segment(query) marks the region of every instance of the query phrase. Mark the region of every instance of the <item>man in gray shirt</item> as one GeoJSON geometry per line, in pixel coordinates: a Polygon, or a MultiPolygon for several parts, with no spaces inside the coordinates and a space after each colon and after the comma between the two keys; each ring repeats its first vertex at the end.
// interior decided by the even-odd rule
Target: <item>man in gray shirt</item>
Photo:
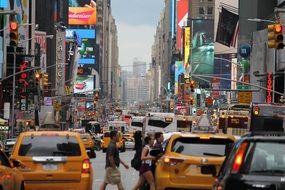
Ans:
{"type": "Polygon", "coordinates": [[[111,131],[110,134],[111,141],[107,149],[106,156],[106,166],[105,164],[106,171],[104,180],[102,184],[101,185],[100,190],[105,190],[108,184],[117,185],[118,189],[119,190],[124,190],[121,179],[121,175],[119,169],[118,170],[120,163],[123,164],[126,169],[127,169],[130,167],[122,161],[119,156],[119,152],[117,148],[116,143],[119,140],[117,131],[111,131]]]}

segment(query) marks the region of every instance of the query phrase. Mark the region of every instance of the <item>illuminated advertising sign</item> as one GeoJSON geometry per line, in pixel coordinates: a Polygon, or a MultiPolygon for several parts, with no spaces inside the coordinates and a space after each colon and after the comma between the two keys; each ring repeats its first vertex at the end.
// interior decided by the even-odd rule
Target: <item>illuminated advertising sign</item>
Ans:
{"type": "Polygon", "coordinates": [[[231,89],[231,83],[230,78],[231,80],[232,62],[231,64],[232,58],[232,54],[222,54],[218,55],[214,55],[217,57],[214,60],[214,64],[213,71],[214,75],[229,79],[230,80],[222,80],[221,79],[219,88],[224,89],[231,89]]]}
{"type": "Polygon", "coordinates": [[[268,103],[272,103],[272,94],[273,84],[273,80],[272,73],[268,73],[267,78],[267,85],[266,83],[267,89],[266,102],[268,103]]]}
{"type": "Polygon", "coordinates": [[[185,27],[184,30],[184,62],[185,74],[187,75],[190,73],[186,71],[189,71],[189,68],[190,64],[189,66],[190,46],[190,39],[191,41],[190,37],[191,35],[190,31],[190,27],[185,27]]]}
{"type": "Polygon", "coordinates": [[[95,25],[96,23],[96,5],[95,1],[91,0],[69,0],[69,6],[68,21],[69,25],[95,25]]]}
{"type": "Polygon", "coordinates": [[[175,64],[175,93],[177,96],[178,92],[179,80],[179,76],[183,75],[184,71],[183,61],[176,61],[175,64]]]}
{"type": "Polygon", "coordinates": [[[182,43],[182,29],[186,24],[188,16],[188,0],[178,0],[177,3],[177,25],[178,23],[177,30],[177,34],[176,39],[177,49],[181,49],[182,43]]]}
{"type": "Polygon", "coordinates": [[[0,3],[0,8],[8,8],[8,0],[1,0],[0,3]]]}
{"type": "MultiPolygon", "coordinates": [[[[192,41],[191,39],[192,45],[191,63],[192,73],[195,74],[213,74],[214,52],[214,20],[203,19],[199,19],[197,20],[193,20],[192,23],[192,41]]],[[[205,81],[199,80],[200,85],[201,84],[206,82],[205,81]]]]}
{"type": "Polygon", "coordinates": [[[89,94],[93,94],[94,86],[94,76],[92,75],[87,75],[83,76],[77,76],[74,86],[74,93],[80,93],[89,94]]]}
{"type": "Polygon", "coordinates": [[[81,47],[78,48],[78,49],[80,56],[78,63],[79,65],[86,64],[95,64],[96,62],[95,53],[95,49],[96,39],[95,41],[96,35],[96,30],[92,29],[67,29],[66,32],[66,36],[67,38],[71,38],[74,37],[74,33],[80,40],[81,38],[81,47]]]}
{"type": "Polygon", "coordinates": [[[46,32],[39,31],[35,31],[35,38],[36,44],[37,42],[40,46],[40,64],[41,70],[42,72],[46,72],[46,32]]]}

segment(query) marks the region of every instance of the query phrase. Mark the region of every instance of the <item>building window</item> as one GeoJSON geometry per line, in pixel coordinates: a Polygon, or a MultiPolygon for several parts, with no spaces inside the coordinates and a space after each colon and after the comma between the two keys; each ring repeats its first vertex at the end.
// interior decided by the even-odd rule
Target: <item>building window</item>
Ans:
{"type": "Polygon", "coordinates": [[[199,7],[199,14],[204,14],[204,8],[203,7],[199,7]]]}
{"type": "Polygon", "coordinates": [[[208,7],[207,12],[208,15],[212,15],[213,13],[213,7],[208,7]]]}

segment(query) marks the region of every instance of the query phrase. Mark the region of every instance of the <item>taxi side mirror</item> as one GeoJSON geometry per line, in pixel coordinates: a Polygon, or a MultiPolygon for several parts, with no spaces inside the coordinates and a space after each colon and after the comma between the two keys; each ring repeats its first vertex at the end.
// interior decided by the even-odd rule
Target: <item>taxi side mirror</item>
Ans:
{"type": "Polygon", "coordinates": [[[20,160],[16,160],[12,159],[11,161],[13,165],[13,167],[17,167],[16,168],[20,167],[24,167],[24,165],[20,160]]]}

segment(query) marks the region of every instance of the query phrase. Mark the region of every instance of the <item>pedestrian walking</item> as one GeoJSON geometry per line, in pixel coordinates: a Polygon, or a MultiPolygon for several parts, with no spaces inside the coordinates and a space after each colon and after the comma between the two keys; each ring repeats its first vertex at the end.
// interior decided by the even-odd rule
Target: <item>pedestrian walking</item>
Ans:
{"type": "Polygon", "coordinates": [[[100,187],[100,190],[105,190],[108,184],[117,185],[118,189],[119,190],[124,190],[121,179],[121,174],[118,168],[119,168],[120,163],[127,169],[129,169],[129,166],[122,161],[119,156],[119,152],[116,146],[116,141],[117,143],[119,139],[117,131],[111,131],[110,134],[111,141],[107,149],[106,154],[106,163],[105,170],[106,168],[104,180],[100,187]]]}
{"type": "Polygon", "coordinates": [[[152,147],[153,147],[155,138],[151,136],[147,136],[144,140],[145,141],[145,145],[143,149],[142,148],[141,158],[142,162],[139,173],[140,176],[138,181],[133,190],[137,190],[143,186],[146,180],[150,187],[150,190],[155,190],[155,185],[153,173],[152,173],[151,169],[152,161],[156,158],[152,156],[151,157],[150,152],[152,147]]]}

